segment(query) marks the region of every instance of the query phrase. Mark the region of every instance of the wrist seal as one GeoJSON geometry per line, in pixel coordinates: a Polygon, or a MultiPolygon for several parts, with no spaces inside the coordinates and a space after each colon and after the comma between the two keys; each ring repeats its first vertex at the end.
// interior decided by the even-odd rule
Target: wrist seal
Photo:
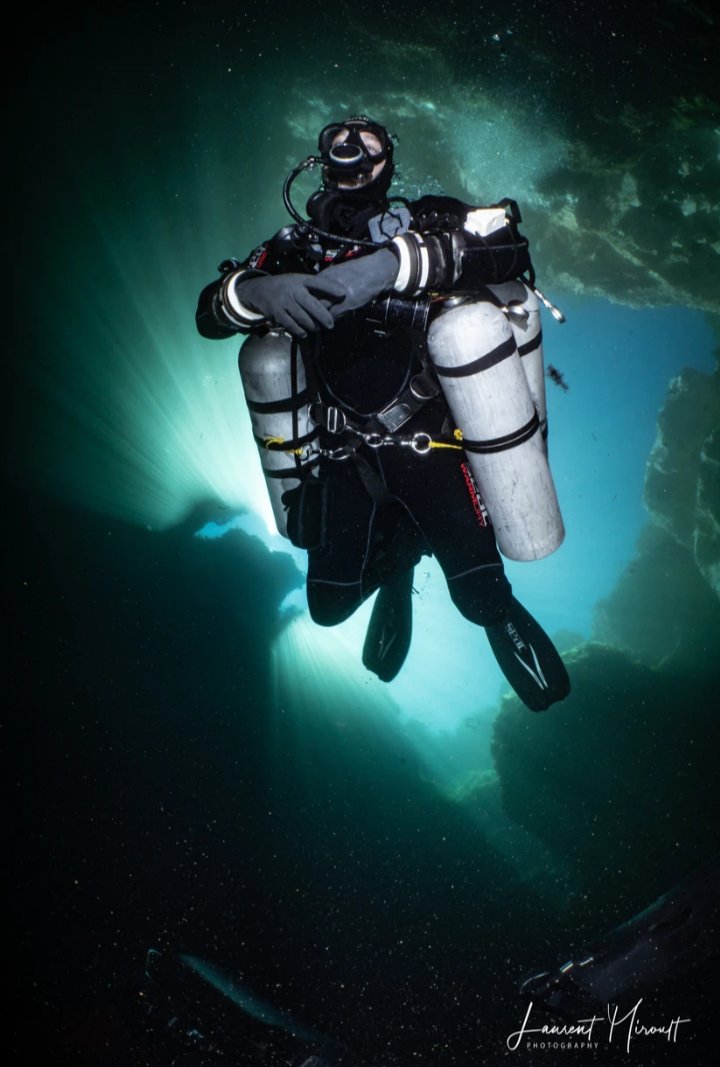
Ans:
{"type": "Polygon", "coordinates": [[[398,260],[398,273],[393,289],[402,296],[416,297],[430,290],[443,289],[454,280],[454,264],[449,237],[444,234],[422,234],[411,230],[394,238],[389,246],[398,260]]]}
{"type": "Polygon", "coordinates": [[[216,297],[218,308],[224,318],[234,327],[246,329],[253,326],[257,326],[266,321],[265,316],[252,310],[241,302],[237,290],[237,285],[251,278],[266,276],[264,271],[251,270],[240,270],[227,274],[221,284],[216,297]]]}

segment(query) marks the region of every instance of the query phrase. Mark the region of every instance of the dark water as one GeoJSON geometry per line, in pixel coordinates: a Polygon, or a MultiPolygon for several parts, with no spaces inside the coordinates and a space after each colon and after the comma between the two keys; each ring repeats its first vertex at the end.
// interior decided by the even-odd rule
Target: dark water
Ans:
{"type": "Polygon", "coordinates": [[[631,982],[618,1001],[650,1027],[688,1018],[675,1035],[610,1033],[606,1019],[595,1027],[595,1049],[566,1048],[558,1036],[510,1050],[507,1041],[528,1010],[521,979],[576,957],[711,860],[718,850],[718,423],[717,26],[709,6],[668,1],[658,4],[287,5],[116,3],[21,13],[3,107],[9,163],[4,251],[11,436],[6,473],[9,599],[13,841],[6,855],[14,991],[6,1058],[17,1064],[298,1064],[319,1048],[332,1062],[395,1065],[709,1064],[714,1061],[718,906],[711,892],[690,894],[675,915],[674,959],[647,983],[631,982]],[[508,564],[512,584],[562,648],[574,683],[569,700],[537,717],[510,699],[482,637],[454,612],[433,563],[416,576],[414,647],[400,678],[384,689],[358,663],[368,609],[333,633],[315,629],[304,614],[303,558],[273,534],[236,370],[236,342],[207,343],[193,329],[196,295],[226,255],[241,255],[287,221],[279,192],[288,169],[314,149],[316,130],[341,113],[365,109],[397,132],[401,191],[440,191],[482,204],[508,194],[520,201],[541,287],[567,312],[567,324],[544,323],[548,359],[563,371],[569,391],[549,387],[551,459],[568,535],[560,551],[536,564],[508,564]]]}

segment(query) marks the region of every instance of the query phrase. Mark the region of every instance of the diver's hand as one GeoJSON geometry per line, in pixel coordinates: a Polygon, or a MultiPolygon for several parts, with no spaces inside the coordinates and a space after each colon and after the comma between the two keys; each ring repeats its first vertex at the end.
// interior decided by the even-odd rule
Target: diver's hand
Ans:
{"type": "Polygon", "coordinates": [[[241,281],[236,286],[237,298],[242,304],[264,316],[268,322],[284,329],[293,336],[302,339],[309,333],[323,329],[333,329],[334,317],[328,309],[328,304],[337,302],[346,296],[346,291],[341,282],[332,277],[329,270],[316,275],[293,273],[281,275],[256,277],[241,281]]]}
{"type": "Polygon", "coordinates": [[[342,290],[344,298],[330,306],[329,310],[334,319],[354,310],[364,307],[383,292],[391,290],[398,274],[399,262],[395,253],[388,248],[382,248],[371,254],[328,267],[321,273],[320,277],[335,280],[342,290]]]}

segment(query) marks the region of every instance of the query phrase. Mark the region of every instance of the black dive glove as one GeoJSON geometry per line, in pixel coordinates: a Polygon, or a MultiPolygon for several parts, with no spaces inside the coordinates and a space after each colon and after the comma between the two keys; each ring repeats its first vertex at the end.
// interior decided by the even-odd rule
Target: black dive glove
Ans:
{"type": "Polygon", "coordinates": [[[334,319],[365,306],[382,293],[392,289],[398,273],[399,261],[397,255],[388,248],[382,248],[377,251],[327,268],[323,271],[321,277],[331,278],[337,281],[343,290],[343,298],[338,302],[330,306],[329,310],[334,319]]]}
{"type": "Polygon", "coordinates": [[[331,277],[327,271],[316,275],[308,275],[296,273],[251,278],[236,285],[236,293],[239,301],[253,311],[260,313],[268,322],[285,330],[296,338],[305,338],[307,334],[323,328],[330,329],[334,326],[334,318],[328,310],[328,304],[339,302],[346,294],[342,284],[331,277]]]}
{"type": "Polygon", "coordinates": [[[398,257],[389,249],[381,249],[368,255],[332,266],[314,275],[293,274],[257,277],[239,282],[236,287],[237,299],[251,310],[260,313],[270,322],[299,338],[322,328],[331,329],[338,318],[349,312],[363,307],[384,291],[391,289],[398,272],[398,257]]]}

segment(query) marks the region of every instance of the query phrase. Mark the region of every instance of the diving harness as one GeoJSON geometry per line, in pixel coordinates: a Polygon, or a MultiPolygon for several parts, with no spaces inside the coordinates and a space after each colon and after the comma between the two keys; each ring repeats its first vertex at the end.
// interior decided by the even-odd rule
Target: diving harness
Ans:
{"type": "MultiPolygon", "coordinates": [[[[437,310],[446,311],[476,301],[479,296],[496,306],[506,317],[524,319],[527,315],[520,300],[511,300],[504,305],[490,289],[480,292],[428,296],[410,301],[391,295],[371,302],[366,312],[366,321],[381,332],[400,326],[410,336],[414,356],[422,368],[385,407],[363,420],[350,416],[341,405],[316,401],[309,404],[309,418],[314,425],[328,434],[346,439],[336,448],[317,448],[317,454],[334,462],[357,457],[358,449],[364,446],[374,451],[387,447],[410,448],[417,456],[425,456],[437,451],[450,449],[460,451],[464,448],[462,431],[451,427],[448,417],[440,434],[432,435],[425,430],[403,435],[397,432],[429,402],[441,394],[442,390],[425,342],[429,323],[437,310]]],[[[477,451],[491,452],[505,446],[505,442],[489,441],[477,444],[477,451]]],[[[540,428],[546,433],[546,419],[540,428]]]]}
{"type": "MultiPolygon", "coordinates": [[[[442,394],[425,346],[425,338],[432,311],[439,305],[440,297],[427,295],[421,299],[407,300],[391,295],[371,302],[365,313],[367,324],[381,334],[393,328],[402,328],[409,336],[412,347],[411,361],[421,366],[394,398],[380,410],[363,419],[350,414],[339,404],[317,400],[309,404],[309,418],[315,426],[341,441],[336,448],[319,448],[319,455],[334,462],[358,458],[358,451],[363,445],[375,452],[386,447],[407,448],[420,457],[442,449],[462,450],[460,430],[450,431],[447,421],[442,433],[433,435],[424,430],[408,434],[398,433],[428,402],[442,394]]],[[[466,299],[449,293],[443,304],[454,306],[466,299]]]]}

